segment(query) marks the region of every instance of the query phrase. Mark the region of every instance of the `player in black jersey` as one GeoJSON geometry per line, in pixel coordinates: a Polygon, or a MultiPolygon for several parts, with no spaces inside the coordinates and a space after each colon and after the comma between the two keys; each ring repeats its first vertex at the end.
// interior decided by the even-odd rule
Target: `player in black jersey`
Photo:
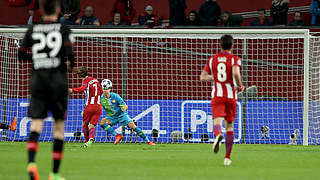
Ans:
{"type": "Polygon", "coordinates": [[[39,176],[36,164],[35,163],[35,157],[38,146],[38,140],[43,128],[43,120],[47,115],[48,111],[51,111],[54,119],[55,119],[53,133],[54,140],[53,143],[53,172],[49,174],[49,180],[59,180],[63,179],[58,174],[60,163],[62,157],[64,133],[64,119],[67,106],[68,95],[67,68],[72,69],[74,65],[74,57],[72,47],[73,39],[70,29],[65,25],[58,23],[58,15],[60,12],[60,0],[40,0],[40,6],[43,12],[42,23],[30,27],[26,33],[18,53],[20,59],[28,60],[32,60],[33,64],[32,73],[30,82],[31,90],[31,96],[30,105],[28,111],[28,116],[32,118],[29,139],[27,144],[28,156],[28,166],[27,170],[31,180],[39,180],[39,176]]]}

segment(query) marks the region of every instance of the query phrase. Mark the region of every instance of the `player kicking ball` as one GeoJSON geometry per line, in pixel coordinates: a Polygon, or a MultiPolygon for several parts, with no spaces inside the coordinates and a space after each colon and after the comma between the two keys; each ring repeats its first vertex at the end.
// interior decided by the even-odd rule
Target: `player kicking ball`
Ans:
{"type": "Polygon", "coordinates": [[[85,109],[83,115],[83,131],[85,139],[86,144],[82,147],[87,147],[91,146],[94,141],[94,139],[96,132],[95,126],[96,126],[99,120],[102,113],[102,108],[100,102],[100,96],[102,95],[103,91],[103,90],[98,80],[95,79],[89,76],[88,77],[88,72],[86,67],[82,66],[77,69],[77,74],[83,79],[81,87],[69,89],[69,94],[74,93],[85,92],[85,93],[87,97],[86,98],[85,109]]]}
{"type": "Polygon", "coordinates": [[[133,121],[129,116],[127,112],[128,107],[124,101],[120,96],[120,95],[113,92],[111,92],[112,88],[112,83],[109,79],[104,79],[101,84],[103,89],[103,94],[101,97],[101,104],[107,113],[107,117],[102,119],[100,122],[100,126],[109,134],[113,134],[116,138],[114,144],[116,144],[122,139],[121,135],[116,133],[112,126],[116,125],[120,123],[127,126],[135,131],[147,144],[151,145],[155,145],[154,143],[150,141],[140,128],[135,125],[133,121]]]}
{"type": "Polygon", "coordinates": [[[233,127],[237,109],[237,93],[243,91],[245,87],[243,86],[240,73],[241,59],[238,57],[231,54],[231,52],[233,45],[233,37],[230,35],[225,35],[221,37],[220,42],[221,52],[209,58],[209,59],[200,76],[200,80],[206,82],[213,82],[212,99],[211,106],[212,112],[214,119],[214,135],[216,140],[213,145],[213,152],[218,153],[223,137],[221,129],[222,127],[222,120],[225,120],[226,134],[225,140],[226,152],[224,162],[224,166],[230,166],[232,161],[230,157],[234,138],[234,131],[233,127]]]}

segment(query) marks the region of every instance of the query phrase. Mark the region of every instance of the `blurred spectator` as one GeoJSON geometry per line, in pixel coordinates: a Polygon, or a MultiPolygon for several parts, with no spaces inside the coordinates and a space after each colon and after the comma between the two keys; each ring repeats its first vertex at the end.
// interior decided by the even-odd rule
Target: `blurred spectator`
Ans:
{"type": "Polygon", "coordinates": [[[312,20],[311,25],[319,25],[320,23],[319,24],[320,20],[320,4],[319,0],[312,0],[311,6],[310,7],[310,11],[312,15],[312,20]]]}
{"type": "Polygon", "coordinates": [[[87,6],[85,9],[85,15],[79,18],[76,22],[77,24],[82,25],[92,25],[99,26],[100,24],[99,19],[95,16],[93,16],[94,10],[92,6],[87,6]]]}
{"type": "Polygon", "coordinates": [[[61,14],[60,12],[61,17],[60,22],[65,23],[70,25],[74,25],[76,20],[78,19],[78,15],[80,12],[80,0],[62,0],[61,3],[61,14]]]}
{"type": "Polygon", "coordinates": [[[127,24],[127,25],[131,25],[132,21],[134,18],[136,14],[136,11],[133,4],[132,0],[116,0],[115,4],[114,5],[113,9],[111,13],[113,15],[117,12],[121,14],[121,20],[127,24]]]}
{"type": "Polygon", "coordinates": [[[201,21],[202,25],[207,26],[217,26],[218,24],[218,20],[220,17],[221,13],[221,9],[219,5],[216,1],[217,0],[206,0],[206,2],[205,2],[201,5],[199,10],[199,14],[198,14],[201,21]]]}
{"type": "Polygon", "coordinates": [[[157,21],[156,17],[153,13],[153,9],[150,5],[145,8],[145,12],[144,16],[139,16],[138,21],[140,25],[145,25],[149,27],[150,28],[154,28],[152,27],[157,26],[157,21]]]}
{"type": "Polygon", "coordinates": [[[287,25],[290,26],[306,26],[306,22],[303,21],[302,17],[302,13],[300,12],[295,12],[293,21],[292,21],[287,25]]]}
{"type": "Polygon", "coordinates": [[[257,10],[258,14],[258,18],[252,21],[250,25],[253,26],[271,26],[272,24],[272,22],[266,17],[266,13],[265,9],[261,8],[257,10]]]}
{"type": "Polygon", "coordinates": [[[111,26],[125,26],[127,25],[125,21],[124,23],[121,19],[121,13],[117,12],[115,14],[114,12],[113,19],[106,25],[111,26]]]}
{"type": "Polygon", "coordinates": [[[28,11],[30,16],[28,20],[28,25],[35,24],[35,23],[39,23],[41,20],[41,15],[39,3],[39,0],[29,0],[27,1],[28,11]]]}
{"type": "Polygon", "coordinates": [[[289,6],[289,0],[273,0],[272,3],[271,11],[270,13],[273,19],[273,25],[287,25],[288,22],[287,17],[289,6]]]}
{"type": "Polygon", "coordinates": [[[189,12],[188,17],[186,21],[186,25],[191,26],[200,26],[201,24],[200,19],[199,21],[198,15],[196,11],[193,10],[189,12]]]}
{"type": "Polygon", "coordinates": [[[172,26],[179,25],[184,25],[186,20],[186,18],[185,11],[187,7],[186,2],[186,0],[169,0],[170,14],[169,20],[169,24],[172,26]]]}
{"type": "Polygon", "coordinates": [[[222,26],[227,27],[238,27],[242,25],[243,20],[242,16],[237,16],[231,15],[233,14],[227,11],[223,11],[225,12],[222,12],[221,17],[222,26]]]}

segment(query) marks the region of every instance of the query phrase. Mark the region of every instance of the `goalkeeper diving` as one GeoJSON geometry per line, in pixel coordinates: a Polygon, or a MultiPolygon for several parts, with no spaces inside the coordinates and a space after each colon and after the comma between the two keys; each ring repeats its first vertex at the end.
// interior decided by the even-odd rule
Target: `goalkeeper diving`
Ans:
{"type": "Polygon", "coordinates": [[[107,113],[107,117],[103,118],[100,122],[100,126],[109,134],[116,136],[116,140],[115,140],[114,144],[117,144],[122,138],[122,136],[115,131],[112,126],[117,125],[119,122],[123,125],[127,126],[137,133],[147,144],[151,145],[155,145],[154,143],[149,140],[149,139],[143,132],[140,128],[136,126],[132,119],[129,116],[127,112],[128,107],[124,101],[119,94],[112,92],[111,93],[112,87],[112,83],[109,79],[104,79],[101,84],[103,89],[103,94],[101,97],[101,104],[103,108],[107,113]]]}

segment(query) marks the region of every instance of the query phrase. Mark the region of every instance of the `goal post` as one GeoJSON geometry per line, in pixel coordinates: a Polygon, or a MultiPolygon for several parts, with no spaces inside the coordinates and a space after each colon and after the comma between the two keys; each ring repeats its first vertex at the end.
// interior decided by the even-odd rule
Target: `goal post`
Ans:
{"type": "Polygon", "coordinates": [[[304,80],[303,103],[303,145],[305,145],[305,146],[309,144],[309,105],[310,107],[309,98],[309,92],[310,94],[309,87],[309,79],[310,81],[309,75],[310,71],[309,70],[309,53],[310,49],[309,40],[309,31],[306,31],[304,37],[304,80]]]}
{"type": "MultiPolygon", "coordinates": [[[[308,68],[313,61],[318,61],[314,57],[318,48],[317,37],[311,37],[309,29],[71,29],[77,40],[74,46],[77,66],[86,66],[89,70],[89,74],[100,81],[107,78],[113,81],[115,92],[123,96],[129,106],[128,113],[152,140],[163,143],[179,142],[184,143],[200,143],[213,142],[213,121],[210,107],[211,91],[211,84],[199,82],[199,76],[208,58],[219,51],[219,39],[224,34],[230,34],[235,38],[233,53],[242,59],[242,69],[243,80],[248,89],[239,97],[238,111],[235,123],[235,143],[248,143],[287,144],[291,142],[291,134],[297,134],[297,144],[319,144],[319,101],[319,96],[310,94],[318,92],[308,88],[317,87],[320,77],[315,75],[314,70],[308,68]]],[[[1,85],[0,120],[13,118],[14,111],[18,111],[18,132],[9,132],[8,140],[26,140],[30,124],[30,120],[26,116],[29,94],[28,78],[30,71],[30,63],[17,62],[17,40],[21,40],[26,29],[20,28],[0,28],[0,45],[8,41],[9,51],[6,56],[5,48],[0,48],[0,64],[7,63],[11,64],[12,70],[8,71],[1,67],[1,73],[3,77],[16,79],[20,83],[18,91],[12,81],[8,80],[9,86],[1,85]],[[9,97],[4,96],[4,91],[8,91],[9,97]],[[12,103],[3,103],[9,99],[12,103]],[[7,72],[10,76],[4,76],[7,72]]],[[[75,94],[70,96],[65,131],[66,141],[78,141],[79,134],[82,130],[81,113],[84,107],[84,94],[75,94]]],[[[124,142],[139,142],[141,139],[131,135],[129,129],[124,129],[120,126],[114,126],[115,130],[126,135],[124,142]]],[[[52,118],[47,118],[45,124],[45,128],[41,140],[52,140],[51,134],[52,118]]],[[[113,137],[109,136],[98,126],[96,140],[102,142],[111,142],[113,137]]],[[[81,85],[81,79],[74,74],[69,74],[69,87],[76,87],[81,85]]],[[[319,66],[316,62],[312,66],[319,66]]]]}
{"type": "Polygon", "coordinates": [[[309,53],[309,87],[309,105],[308,118],[309,122],[308,131],[308,140],[309,144],[320,144],[320,62],[319,49],[320,41],[319,34],[317,33],[310,33],[313,35],[309,37],[310,50],[309,53]]]}

